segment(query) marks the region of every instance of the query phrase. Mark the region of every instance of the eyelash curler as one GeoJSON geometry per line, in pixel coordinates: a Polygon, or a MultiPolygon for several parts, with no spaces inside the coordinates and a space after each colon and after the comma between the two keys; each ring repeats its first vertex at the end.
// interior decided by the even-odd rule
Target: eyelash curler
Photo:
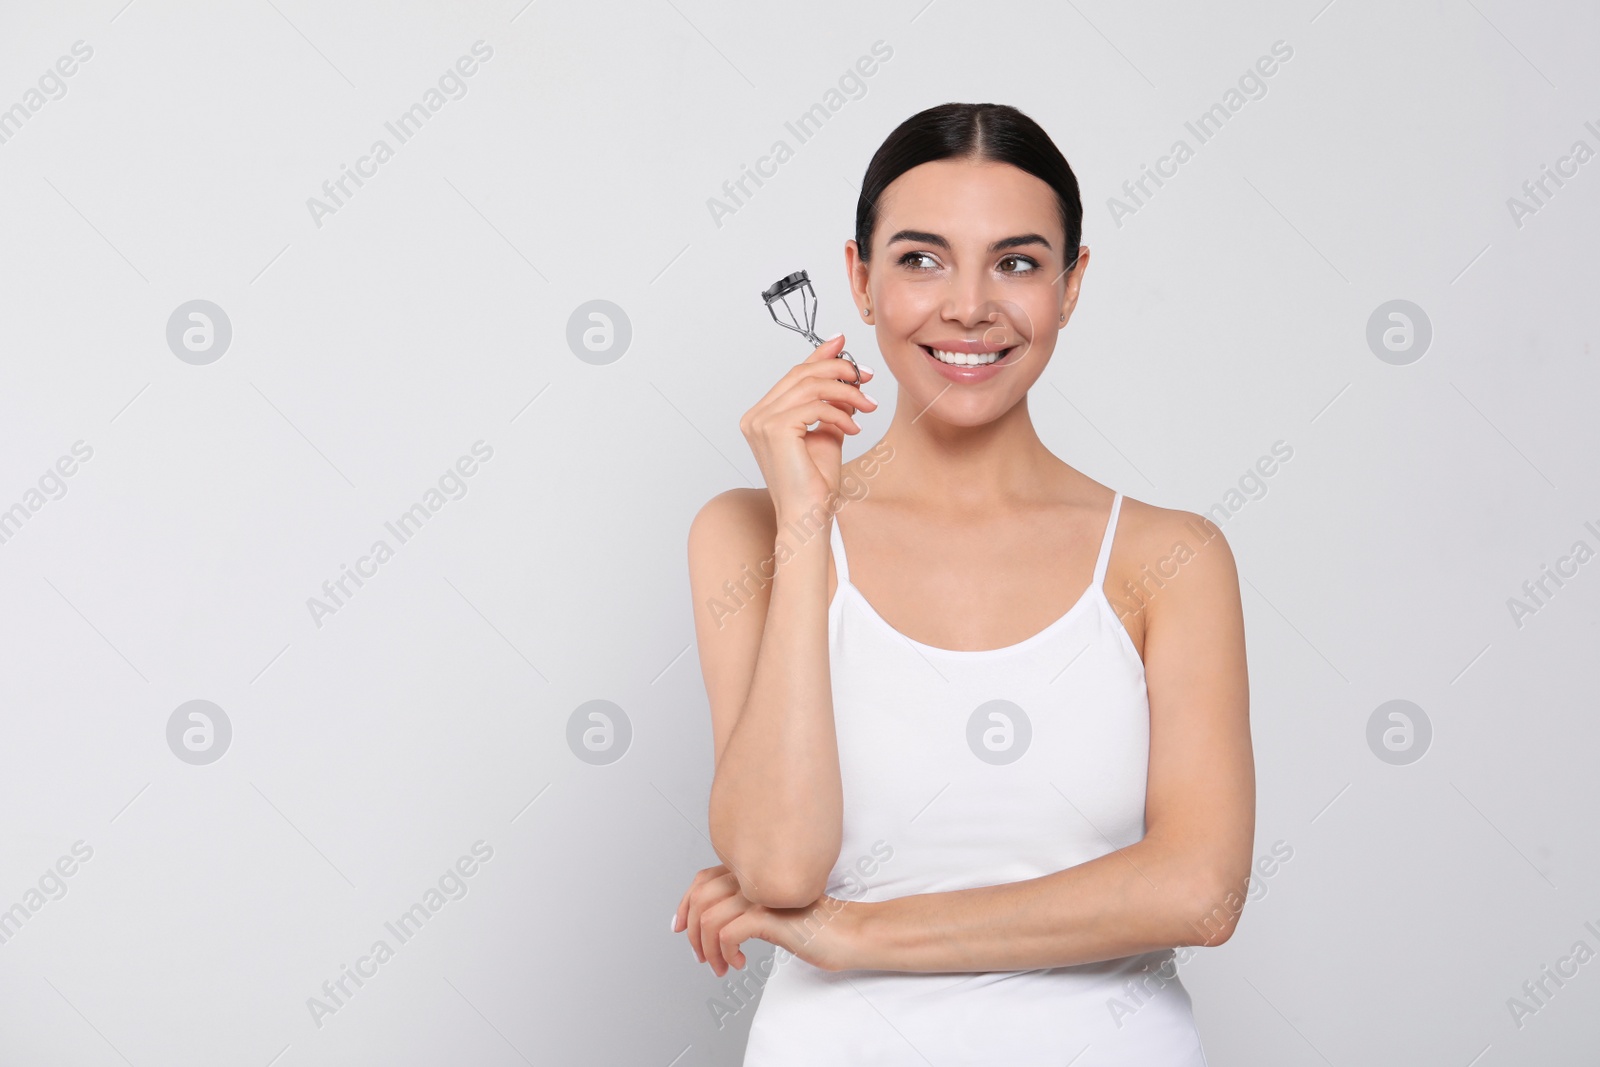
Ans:
{"type": "MultiPolygon", "coordinates": [[[[775,322],[806,337],[814,344],[819,346],[826,341],[814,332],[817,305],[817,298],[806,271],[800,270],[781,279],[762,292],[762,298],[775,322]],[[789,296],[796,296],[800,305],[799,314],[789,303],[789,296]],[[776,306],[779,302],[783,305],[787,318],[780,317],[776,306]]],[[[841,350],[838,357],[848,360],[856,369],[856,380],[848,383],[859,387],[861,375],[859,366],[849,352],[841,350]]]]}

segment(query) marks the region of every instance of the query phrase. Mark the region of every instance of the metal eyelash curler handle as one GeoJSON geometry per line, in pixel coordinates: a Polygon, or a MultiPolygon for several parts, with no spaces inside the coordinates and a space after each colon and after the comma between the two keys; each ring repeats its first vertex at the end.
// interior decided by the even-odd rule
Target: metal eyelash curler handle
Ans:
{"type": "MultiPolygon", "coordinates": [[[[802,270],[784,277],[762,292],[762,298],[773,318],[779,325],[803,335],[817,346],[826,342],[813,331],[818,301],[806,271],[802,270]],[[800,306],[798,312],[789,302],[790,296],[796,296],[800,306]],[[776,307],[780,303],[784,306],[787,319],[780,317],[776,307]]],[[[847,351],[841,350],[838,357],[848,360],[856,369],[856,381],[846,383],[859,387],[861,375],[859,365],[847,351]]]]}

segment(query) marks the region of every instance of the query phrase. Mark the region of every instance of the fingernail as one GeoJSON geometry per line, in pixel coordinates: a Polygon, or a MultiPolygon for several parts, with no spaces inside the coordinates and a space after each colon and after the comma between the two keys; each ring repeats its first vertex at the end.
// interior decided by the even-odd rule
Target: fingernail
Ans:
{"type": "Polygon", "coordinates": [[[844,337],[844,333],[840,332],[827,339],[826,343],[830,343],[834,341],[844,337]]]}
{"type": "Polygon", "coordinates": [[[675,911],[672,915],[670,926],[669,928],[670,932],[676,932],[676,925],[677,917],[675,911]]]}
{"type": "Polygon", "coordinates": [[[861,395],[873,403],[877,407],[878,402],[863,390],[861,395]]]}
{"type": "Polygon", "coordinates": [[[859,367],[863,375],[869,375],[875,373],[869,366],[858,364],[859,367]]]}

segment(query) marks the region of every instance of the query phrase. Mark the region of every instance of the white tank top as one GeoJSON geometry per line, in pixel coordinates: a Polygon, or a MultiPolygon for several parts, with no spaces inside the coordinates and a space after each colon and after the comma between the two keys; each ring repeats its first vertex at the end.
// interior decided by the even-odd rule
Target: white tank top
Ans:
{"type": "MultiPolygon", "coordinates": [[[[947,650],[914,641],[890,626],[852,584],[837,515],[830,533],[838,586],[828,609],[831,684],[842,781],[843,840],[826,892],[835,898],[871,901],[1012,882],[1054,873],[1142,839],[1150,717],[1143,662],[1102,589],[1122,496],[1114,496],[1090,586],[1064,615],[1023,642],[992,650],[947,650]]],[[[1002,972],[927,973],[868,970],[823,971],[784,951],[727,976],[749,997],[761,992],[746,1048],[744,1067],[815,1067],[819,1065],[1039,1067],[1203,1067],[1205,1060],[1187,993],[1168,949],[1085,965],[1002,972]]]]}

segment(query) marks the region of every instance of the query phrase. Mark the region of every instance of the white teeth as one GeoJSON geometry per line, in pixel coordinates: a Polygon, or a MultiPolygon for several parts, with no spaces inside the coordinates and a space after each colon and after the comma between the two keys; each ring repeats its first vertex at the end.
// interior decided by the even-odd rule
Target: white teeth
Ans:
{"type": "Polygon", "coordinates": [[[995,362],[1003,355],[1004,351],[985,353],[962,353],[939,350],[930,348],[929,351],[942,362],[953,365],[964,366],[986,365],[995,362]]]}

